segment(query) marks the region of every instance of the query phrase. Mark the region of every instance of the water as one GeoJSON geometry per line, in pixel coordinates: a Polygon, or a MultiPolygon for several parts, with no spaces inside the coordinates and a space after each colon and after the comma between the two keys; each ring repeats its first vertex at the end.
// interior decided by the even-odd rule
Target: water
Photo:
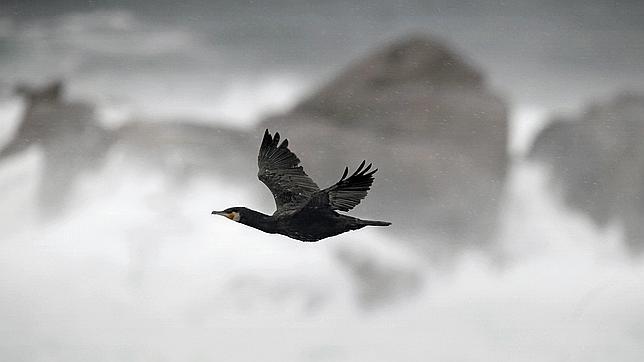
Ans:
{"type": "Polygon", "coordinates": [[[3,191],[0,255],[0,313],[5,321],[0,329],[3,355],[9,360],[206,360],[216,355],[229,360],[308,361],[471,360],[496,360],[637,361],[643,356],[644,316],[640,307],[644,301],[644,264],[627,256],[622,246],[618,226],[599,231],[583,216],[566,210],[548,190],[543,169],[519,160],[512,169],[503,214],[500,257],[474,251],[464,253],[448,268],[430,264],[385,230],[364,230],[310,245],[263,233],[210,215],[210,210],[237,203],[261,208],[256,192],[217,179],[197,177],[180,187],[164,174],[138,170],[114,150],[102,171],[85,177],[74,194],[70,208],[57,220],[40,224],[33,197],[40,159],[35,149],[0,166],[0,187],[3,191]],[[423,278],[420,290],[375,308],[364,309],[359,302],[357,286],[335,255],[346,248],[369,256],[381,264],[413,271],[423,278]]]}
{"type": "MultiPolygon", "coordinates": [[[[212,361],[447,361],[641,361],[644,351],[644,263],[625,252],[619,224],[600,230],[583,215],[566,209],[549,188],[546,170],[523,159],[529,143],[555,106],[570,109],[592,96],[629,84],[643,84],[628,59],[639,59],[637,26],[628,21],[602,23],[609,28],[624,27],[619,31],[587,34],[583,21],[564,11],[543,21],[541,15],[515,17],[486,11],[478,17],[455,11],[453,6],[438,6],[427,14],[402,5],[392,13],[355,7],[343,12],[322,6],[309,16],[298,6],[283,14],[281,9],[231,10],[220,15],[193,14],[184,21],[165,21],[157,13],[141,15],[132,10],[75,11],[43,18],[0,17],[0,120],[0,142],[4,143],[16,127],[22,108],[10,90],[19,80],[37,83],[59,77],[69,81],[69,98],[95,101],[102,122],[113,128],[139,116],[162,122],[179,117],[248,130],[263,116],[288,109],[338,69],[379,42],[411,30],[433,32],[448,38],[490,72],[490,82],[513,100],[510,151],[513,157],[495,250],[467,250],[445,264],[435,264],[386,229],[365,229],[310,245],[260,232],[210,215],[210,211],[238,204],[268,212],[267,191],[256,181],[249,185],[218,177],[196,176],[180,184],[173,176],[153,168],[144,170],[127,160],[122,149],[112,149],[103,168],[83,176],[71,196],[70,205],[53,220],[42,221],[35,200],[43,159],[37,148],[0,163],[0,356],[6,361],[212,361]],[[338,255],[357,255],[376,267],[384,279],[393,278],[392,296],[376,304],[364,303],[364,295],[391,285],[362,283],[338,255]],[[590,48],[605,49],[596,64],[587,56],[590,48]],[[234,14],[251,11],[242,23],[234,14]]],[[[511,13],[524,11],[508,5],[511,13]]],[[[613,21],[620,9],[610,11],[613,21]]]]}

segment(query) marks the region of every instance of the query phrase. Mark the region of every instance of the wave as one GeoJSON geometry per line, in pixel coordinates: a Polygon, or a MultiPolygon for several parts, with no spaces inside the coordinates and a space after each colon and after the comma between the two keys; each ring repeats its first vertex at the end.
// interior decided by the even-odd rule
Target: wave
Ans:
{"type": "Polygon", "coordinates": [[[261,185],[253,187],[204,176],[179,184],[169,175],[133,166],[118,150],[111,152],[102,171],[84,176],[74,193],[69,210],[52,222],[39,222],[32,195],[39,166],[37,149],[0,166],[0,189],[3,195],[0,251],[0,315],[4,321],[0,343],[5,357],[15,359],[50,358],[68,360],[105,359],[132,360],[158,358],[169,360],[197,359],[207,356],[227,356],[227,360],[367,360],[371,361],[447,359],[466,360],[604,360],[637,361],[643,356],[640,341],[644,331],[644,316],[639,311],[644,299],[644,263],[630,259],[622,249],[618,226],[600,232],[587,219],[564,208],[549,190],[544,169],[519,159],[511,171],[503,212],[498,254],[475,251],[465,252],[448,267],[429,264],[394,236],[376,231],[353,233],[310,245],[263,233],[210,215],[210,210],[240,203],[263,210],[261,185]],[[337,255],[348,251],[388,270],[420,276],[422,286],[410,296],[365,311],[359,304],[364,288],[387,288],[387,284],[361,284],[337,255]]]}

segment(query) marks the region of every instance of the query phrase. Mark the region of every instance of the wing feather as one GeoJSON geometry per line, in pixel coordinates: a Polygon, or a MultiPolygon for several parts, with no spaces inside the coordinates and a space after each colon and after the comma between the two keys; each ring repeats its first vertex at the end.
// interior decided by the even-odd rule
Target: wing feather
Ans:
{"type": "Polygon", "coordinates": [[[267,128],[264,134],[260,148],[258,158],[258,177],[269,189],[274,197],[277,209],[275,213],[282,213],[292,209],[296,209],[306,203],[314,193],[320,190],[319,188],[304,171],[297,156],[288,149],[288,140],[286,139],[280,144],[280,136],[277,132],[272,137],[267,128]]]}
{"type": "Polygon", "coordinates": [[[349,211],[360,203],[366,196],[374,180],[374,174],[379,170],[375,169],[371,171],[372,163],[365,168],[366,161],[362,161],[360,165],[350,177],[346,178],[348,174],[348,167],[346,167],[340,180],[332,186],[320,192],[328,196],[328,204],[333,209],[341,211],[349,211]]]}

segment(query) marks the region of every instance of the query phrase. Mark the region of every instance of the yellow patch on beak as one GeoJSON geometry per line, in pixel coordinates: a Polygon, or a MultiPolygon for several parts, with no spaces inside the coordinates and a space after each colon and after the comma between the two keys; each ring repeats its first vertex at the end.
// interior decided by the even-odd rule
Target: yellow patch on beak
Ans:
{"type": "Polygon", "coordinates": [[[225,216],[231,220],[235,221],[239,221],[240,217],[240,216],[238,212],[231,212],[225,215],[225,216]]]}

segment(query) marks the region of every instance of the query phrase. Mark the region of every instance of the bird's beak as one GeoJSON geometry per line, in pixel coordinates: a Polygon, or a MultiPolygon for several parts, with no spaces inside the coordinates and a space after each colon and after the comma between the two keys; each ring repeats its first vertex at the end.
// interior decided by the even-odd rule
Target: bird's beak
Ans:
{"type": "Polygon", "coordinates": [[[239,221],[239,213],[237,212],[231,212],[217,211],[213,211],[212,214],[217,215],[223,216],[231,220],[235,221],[239,221]]]}
{"type": "Polygon", "coordinates": [[[239,221],[239,214],[235,212],[216,211],[213,211],[212,214],[215,215],[219,215],[224,216],[229,219],[235,221],[239,221]]]}

